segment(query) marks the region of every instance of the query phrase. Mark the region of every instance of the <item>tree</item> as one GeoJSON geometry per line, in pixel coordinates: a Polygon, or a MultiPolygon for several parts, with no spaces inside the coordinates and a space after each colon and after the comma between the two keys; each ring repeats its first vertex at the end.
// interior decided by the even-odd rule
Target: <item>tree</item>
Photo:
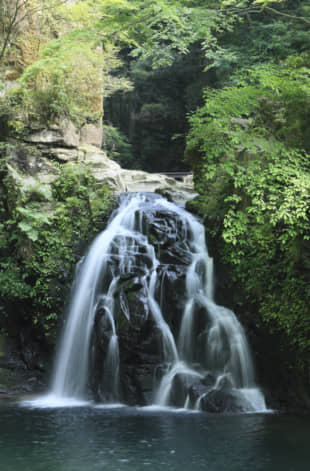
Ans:
{"type": "Polygon", "coordinates": [[[69,0],[54,0],[50,1],[44,0],[0,0],[0,63],[2,62],[11,43],[15,40],[16,36],[25,22],[29,22],[36,15],[40,12],[50,11],[59,6],[64,4],[69,0]]]}
{"type": "Polygon", "coordinates": [[[67,19],[77,26],[71,30],[71,36],[80,38],[85,37],[92,38],[103,44],[112,43],[120,47],[126,47],[132,57],[152,57],[155,66],[172,63],[177,53],[188,53],[190,45],[198,41],[203,41],[204,45],[213,42],[216,34],[227,29],[231,29],[234,22],[235,16],[218,8],[218,2],[213,0],[160,0],[156,2],[149,0],[78,0],[72,5],[68,5],[67,9],[63,9],[63,14],[67,14],[67,19]]]}

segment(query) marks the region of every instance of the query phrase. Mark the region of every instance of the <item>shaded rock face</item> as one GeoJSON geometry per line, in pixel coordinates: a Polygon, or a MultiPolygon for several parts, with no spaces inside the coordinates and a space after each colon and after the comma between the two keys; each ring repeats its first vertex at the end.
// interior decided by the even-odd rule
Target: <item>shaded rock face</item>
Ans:
{"type": "Polygon", "coordinates": [[[14,338],[10,338],[0,335],[0,398],[12,395],[21,394],[26,394],[34,392],[42,391],[46,388],[47,380],[45,373],[46,368],[46,364],[48,360],[48,353],[40,348],[40,345],[32,340],[26,330],[19,332],[19,335],[14,338]]]}
{"type": "MultiPolygon", "coordinates": [[[[104,278],[103,284],[109,285],[113,277],[119,277],[116,289],[114,293],[114,315],[118,336],[120,356],[120,395],[119,399],[128,404],[147,404],[152,402],[155,386],[161,376],[162,346],[162,335],[153,319],[148,301],[149,294],[147,284],[145,280],[146,272],[151,268],[149,255],[145,252],[145,246],[136,241],[132,241],[134,249],[132,257],[126,258],[125,266],[121,267],[118,243],[116,239],[113,255],[113,249],[104,278]]],[[[143,229],[143,233],[152,241],[159,264],[157,268],[157,282],[155,292],[165,319],[176,337],[179,330],[186,290],[185,285],[186,271],[190,262],[188,254],[182,258],[184,241],[175,230],[175,215],[168,212],[150,212],[144,212],[140,225],[143,229]]],[[[109,344],[113,333],[107,313],[104,309],[99,308],[96,313],[91,350],[91,360],[89,380],[92,395],[99,401],[106,401],[110,399],[105,376],[105,361],[109,344]]],[[[127,246],[131,244],[128,239],[127,246]]]]}

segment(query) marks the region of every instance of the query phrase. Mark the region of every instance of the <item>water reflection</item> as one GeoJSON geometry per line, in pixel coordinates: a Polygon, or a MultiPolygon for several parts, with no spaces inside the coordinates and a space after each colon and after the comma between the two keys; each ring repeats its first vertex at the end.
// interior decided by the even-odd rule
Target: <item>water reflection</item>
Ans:
{"type": "Polygon", "coordinates": [[[27,409],[18,407],[15,403],[0,407],[0,456],[1,468],[5,471],[93,471],[101,470],[118,471],[136,471],[148,469],[176,471],[195,470],[222,471],[307,471],[310,458],[309,439],[310,423],[283,416],[268,415],[212,416],[204,414],[191,414],[163,411],[122,408],[109,409],[103,408],[45,409],[27,409]]]}

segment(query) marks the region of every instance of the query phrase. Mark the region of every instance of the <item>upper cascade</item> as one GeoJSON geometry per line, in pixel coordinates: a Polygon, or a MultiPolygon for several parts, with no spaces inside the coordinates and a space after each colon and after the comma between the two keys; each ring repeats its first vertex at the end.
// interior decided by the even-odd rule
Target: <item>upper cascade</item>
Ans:
{"type": "Polygon", "coordinates": [[[245,412],[262,411],[266,409],[264,397],[255,384],[253,364],[243,328],[232,311],[215,303],[213,261],[208,254],[203,226],[192,214],[161,196],[150,193],[122,194],[119,208],[113,214],[106,230],[95,239],[88,252],[78,265],[66,324],[57,358],[51,392],[54,397],[66,399],[94,399],[101,402],[121,402],[129,404],[151,404],[203,410],[211,412],[245,412]]]}

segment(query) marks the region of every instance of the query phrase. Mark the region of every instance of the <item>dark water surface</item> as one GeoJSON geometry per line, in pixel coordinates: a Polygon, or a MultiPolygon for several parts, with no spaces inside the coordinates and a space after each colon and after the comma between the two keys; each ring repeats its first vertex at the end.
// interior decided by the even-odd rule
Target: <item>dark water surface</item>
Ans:
{"type": "Polygon", "coordinates": [[[211,416],[206,414],[126,408],[109,409],[90,407],[32,409],[23,407],[16,403],[0,401],[0,471],[109,471],[120,470],[137,471],[141,470],[182,471],[200,470],[213,471],[308,471],[310,467],[310,422],[282,415],[269,414],[222,416],[211,416]]]}

